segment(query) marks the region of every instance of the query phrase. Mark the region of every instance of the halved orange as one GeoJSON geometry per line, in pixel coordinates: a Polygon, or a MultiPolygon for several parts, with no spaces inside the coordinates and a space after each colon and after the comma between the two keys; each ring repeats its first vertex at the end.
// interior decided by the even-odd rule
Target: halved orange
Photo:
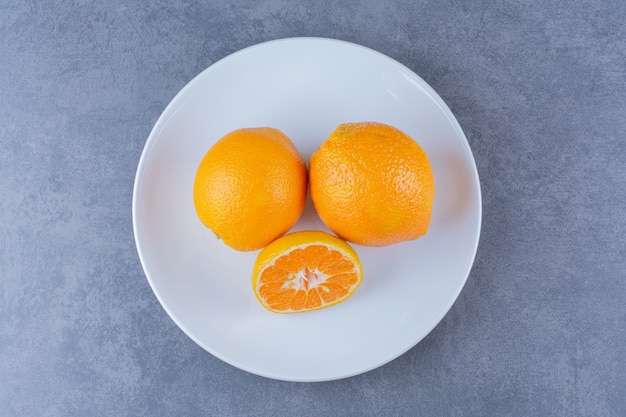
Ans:
{"type": "Polygon", "coordinates": [[[340,303],[350,297],[362,281],[362,267],[357,254],[349,244],[341,239],[321,231],[300,231],[283,236],[272,242],[259,253],[253,269],[252,284],[255,295],[261,304],[270,311],[278,313],[292,313],[316,310],[340,303]]]}

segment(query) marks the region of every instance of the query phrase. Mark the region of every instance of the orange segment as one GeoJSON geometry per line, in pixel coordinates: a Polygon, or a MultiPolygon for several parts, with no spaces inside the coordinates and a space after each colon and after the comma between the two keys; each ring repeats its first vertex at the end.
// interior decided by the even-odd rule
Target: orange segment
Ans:
{"type": "Polygon", "coordinates": [[[357,254],[351,246],[341,239],[321,231],[302,231],[292,233],[277,239],[260,252],[255,263],[252,278],[253,289],[259,302],[270,311],[280,313],[292,313],[316,310],[340,303],[350,297],[362,281],[362,267],[357,254]]]}

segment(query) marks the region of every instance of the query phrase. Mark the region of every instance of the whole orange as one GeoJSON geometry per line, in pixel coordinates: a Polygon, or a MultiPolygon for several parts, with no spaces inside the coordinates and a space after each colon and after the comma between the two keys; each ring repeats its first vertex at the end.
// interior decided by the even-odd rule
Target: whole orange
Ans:
{"type": "Polygon", "coordinates": [[[230,247],[242,251],[250,251],[262,248],[289,230],[298,220],[304,207],[307,190],[307,176],[306,163],[290,139],[280,131],[274,128],[262,127],[239,129],[225,135],[212,146],[201,161],[196,174],[194,185],[194,204],[199,219],[230,247]]]}
{"type": "Polygon", "coordinates": [[[309,188],[314,205],[322,221],[336,234],[348,241],[364,246],[384,246],[418,238],[428,232],[434,196],[434,178],[430,162],[425,152],[414,139],[393,126],[371,122],[341,124],[337,127],[311,157],[309,165],[309,188]]]}

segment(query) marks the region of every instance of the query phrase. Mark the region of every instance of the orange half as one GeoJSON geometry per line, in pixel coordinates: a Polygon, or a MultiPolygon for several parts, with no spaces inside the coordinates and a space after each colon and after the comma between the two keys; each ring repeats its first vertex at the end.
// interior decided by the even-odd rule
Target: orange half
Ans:
{"type": "Polygon", "coordinates": [[[338,304],[351,296],[362,281],[362,267],[357,254],[351,246],[343,240],[322,231],[299,231],[279,238],[271,243],[259,253],[253,269],[252,284],[255,295],[261,304],[270,311],[278,313],[292,313],[316,310],[338,304]]]}

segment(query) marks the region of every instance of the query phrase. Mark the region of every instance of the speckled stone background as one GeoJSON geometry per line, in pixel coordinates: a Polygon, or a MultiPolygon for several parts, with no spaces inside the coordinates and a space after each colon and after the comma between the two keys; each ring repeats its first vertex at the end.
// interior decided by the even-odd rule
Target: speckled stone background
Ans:
{"type": "Polygon", "coordinates": [[[261,1],[184,2],[1,0],[0,13],[0,416],[626,416],[626,1],[428,1],[386,0],[331,2],[261,1]],[[151,291],[136,254],[131,221],[131,199],[135,171],[147,136],[164,107],[188,81],[212,63],[237,50],[266,40],[296,36],[318,36],[342,39],[371,47],[407,65],[435,88],[456,115],[471,144],[481,178],[484,209],[483,228],[477,257],[466,287],[448,315],[432,333],[405,355],[369,373],[335,382],[304,384],[275,381],[242,372],[203,351],[173,324],[151,291]]]}

